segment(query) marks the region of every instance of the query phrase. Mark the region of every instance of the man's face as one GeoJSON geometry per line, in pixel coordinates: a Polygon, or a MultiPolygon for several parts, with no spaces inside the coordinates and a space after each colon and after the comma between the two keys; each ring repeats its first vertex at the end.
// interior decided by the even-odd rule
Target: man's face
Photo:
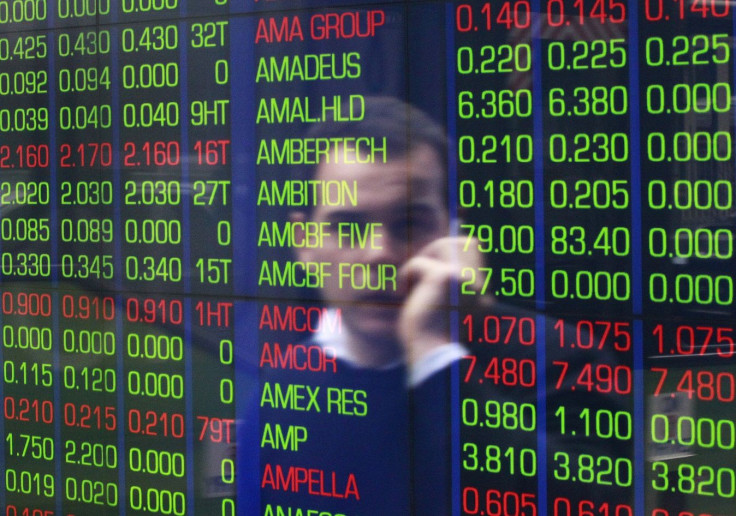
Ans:
{"type": "Polygon", "coordinates": [[[384,163],[353,164],[331,163],[319,165],[315,180],[357,182],[357,206],[316,206],[311,215],[311,222],[329,222],[330,237],[326,238],[323,246],[316,248],[302,248],[298,254],[301,261],[332,262],[331,275],[325,282],[321,297],[329,304],[339,306],[351,333],[364,339],[379,339],[393,344],[396,340],[396,324],[401,306],[408,291],[407,281],[400,273],[401,267],[408,259],[430,242],[448,234],[448,218],[444,196],[444,167],[438,154],[429,146],[422,144],[406,155],[384,163]],[[372,224],[377,237],[364,246],[350,245],[349,230],[353,228],[363,234],[371,235],[368,225],[372,224]],[[381,277],[386,278],[385,289],[376,290],[352,288],[366,282],[365,274],[371,274],[369,282],[375,286],[381,277]],[[396,290],[390,278],[392,271],[396,271],[396,290]],[[340,227],[344,236],[340,239],[340,227]],[[351,273],[351,277],[345,277],[345,273],[351,273]]]}

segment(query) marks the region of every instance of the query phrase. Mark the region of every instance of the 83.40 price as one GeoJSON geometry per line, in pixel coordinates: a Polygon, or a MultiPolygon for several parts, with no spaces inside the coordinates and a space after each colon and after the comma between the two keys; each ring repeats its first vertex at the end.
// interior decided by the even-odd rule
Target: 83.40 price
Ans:
{"type": "Polygon", "coordinates": [[[597,232],[589,232],[586,236],[586,229],[582,226],[553,226],[550,233],[552,254],[561,255],[569,254],[575,256],[589,255],[618,256],[628,256],[630,251],[630,238],[629,227],[603,227],[597,232]]]}

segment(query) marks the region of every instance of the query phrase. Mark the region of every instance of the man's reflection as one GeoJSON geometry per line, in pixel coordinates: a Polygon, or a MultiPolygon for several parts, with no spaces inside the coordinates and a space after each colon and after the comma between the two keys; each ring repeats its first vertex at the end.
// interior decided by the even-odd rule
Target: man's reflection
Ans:
{"type": "Polygon", "coordinates": [[[306,262],[332,262],[331,275],[325,279],[322,298],[330,306],[340,306],[349,335],[338,343],[343,358],[360,367],[380,368],[406,362],[414,369],[431,355],[445,354],[444,364],[462,355],[462,348],[448,344],[446,326],[436,308],[447,305],[449,287],[453,280],[458,280],[462,267],[480,264],[477,254],[462,251],[463,238],[448,238],[450,225],[446,201],[446,139],[442,129],[424,113],[393,98],[367,98],[364,120],[347,124],[337,123],[321,126],[309,136],[320,137],[344,137],[348,136],[386,138],[389,156],[385,162],[322,163],[309,172],[316,181],[356,181],[358,194],[357,205],[317,205],[310,211],[295,212],[291,219],[302,222],[329,223],[331,233],[322,246],[299,249],[299,259],[306,262]]]}
{"type": "Polygon", "coordinates": [[[319,409],[292,413],[261,409],[264,422],[304,426],[310,435],[297,454],[265,450],[260,459],[272,470],[304,467],[336,472],[338,485],[348,472],[360,497],[353,492],[337,501],[298,495],[285,498],[273,490],[277,483],[268,476],[263,500],[316,505],[347,514],[403,515],[428,513],[447,514],[449,486],[449,391],[447,381],[448,366],[467,353],[463,347],[450,341],[447,322],[449,294],[463,267],[480,265],[478,251],[463,252],[464,238],[449,237],[451,223],[446,203],[447,140],[442,128],[424,113],[394,98],[366,98],[364,116],[358,121],[327,122],[313,126],[307,137],[349,141],[363,137],[385,143],[386,158],[352,155],[346,146],[305,173],[304,180],[356,185],[357,202],[317,202],[290,215],[298,241],[307,242],[306,226],[328,228],[319,245],[296,247],[299,262],[328,263],[320,295],[327,308],[341,313],[341,331],[323,331],[315,338],[329,357],[337,356],[337,366],[328,373],[308,376],[297,371],[265,370],[261,382],[280,385],[308,383],[316,401],[325,401],[323,396],[343,396],[344,406],[322,404],[319,409]]]}

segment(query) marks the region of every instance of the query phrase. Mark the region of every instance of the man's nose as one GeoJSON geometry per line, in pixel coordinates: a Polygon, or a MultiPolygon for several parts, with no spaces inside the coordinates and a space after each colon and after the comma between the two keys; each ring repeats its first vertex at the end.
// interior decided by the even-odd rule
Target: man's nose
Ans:
{"type": "Polygon", "coordinates": [[[401,265],[407,258],[407,251],[408,247],[407,242],[408,235],[395,235],[389,232],[385,232],[381,237],[366,247],[365,252],[364,261],[369,264],[386,264],[401,265]]]}

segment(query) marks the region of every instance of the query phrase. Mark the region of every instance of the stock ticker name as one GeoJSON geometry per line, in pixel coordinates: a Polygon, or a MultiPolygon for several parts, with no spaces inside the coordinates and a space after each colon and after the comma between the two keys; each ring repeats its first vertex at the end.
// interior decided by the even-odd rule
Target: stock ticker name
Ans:
{"type": "Polygon", "coordinates": [[[372,222],[325,222],[303,221],[262,221],[259,232],[258,247],[323,248],[327,239],[341,249],[383,249],[382,223],[372,222]]]}
{"type": "Polygon", "coordinates": [[[265,464],[261,485],[262,490],[267,487],[275,490],[306,493],[311,495],[334,498],[352,498],[360,501],[360,496],[356,479],[354,474],[349,473],[346,478],[339,477],[335,471],[327,472],[320,469],[291,466],[285,472],[281,465],[265,464]]]}
{"type": "Polygon", "coordinates": [[[358,206],[358,194],[357,181],[335,180],[287,180],[283,182],[272,180],[268,181],[262,180],[259,187],[257,205],[298,207],[337,206],[358,206]]]}
{"type": "Polygon", "coordinates": [[[258,330],[267,330],[312,333],[326,332],[338,334],[342,332],[342,310],[338,308],[333,310],[323,307],[288,305],[284,307],[269,304],[262,306],[258,330]]]}
{"type": "Polygon", "coordinates": [[[322,510],[285,507],[278,505],[267,504],[265,508],[264,516],[347,516],[342,513],[334,513],[322,510]]]}
{"type": "Polygon", "coordinates": [[[337,280],[339,289],[382,291],[396,291],[398,271],[396,265],[385,263],[374,264],[342,262],[336,264],[337,268],[336,274],[332,274],[335,266],[330,262],[290,261],[262,260],[258,280],[258,286],[271,286],[322,289],[333,275],[337,280]]]}
{"type": "Polygon", "coordinates": [[[259,364],[260,368],[284,369],[314,372],[328,372],[337,373],[337,354],[334,348],[313,344],[309,345],[288,343],[284,345],[277,342],[264,342],[261,353],[259,364]]]}
{"type": "Polygon", "coordinates": [[[256,165],[317,165],[325,163],[339,163],[346,164],[387,162],[387,137],[319,137],[317,138],[287,138],[282,140],[272,139],[263,139],[259,142],[256,165]]]}
{"type": "Polygon", "coordinates": [[[305,384],[282,384],[278,382],[264,382],[260,403],[261,408],[267,407],[273,409],[321,413],[323,408],[330,414],[364,417],[368,414],[367,392],[363,390],[337,387],[328,387],[324,389],[320,386],[313,386],[305,384]]]}
{"type": "Polygon", "coordinates": [[[337,13],[320,13],[312,15],[309,19],[307,32],[300,16],[288,16],[264,18],[259,19],[256,31],[255,44],[305,41],[305,31],[308,38],[315,41],[374,37],[378,29],[385,24],[386,17],[384,10],[369,10],[367,11],[352,11],[337,13]]]}
{"type": "Polygon", "coordinates": [[[360,53],[356,52],[346,52],[342,53],[331,53],[309,54],[261,57],[258,61],[255,81],[267,83],[305,81],[314,81],[348,79],[358,79],[361,75],[360,53]]]}
{"type": "Polygon", "coordinates": [[[306,97],[260,98],[256,118],[256,124],[307,123],[317,123],[325,121],[348,122],[364,120],[365,112],[365,101],[364,96],[357,94],[347,96],[347,101],[340,95],[323,96],[316,100],[306,97]]]}

